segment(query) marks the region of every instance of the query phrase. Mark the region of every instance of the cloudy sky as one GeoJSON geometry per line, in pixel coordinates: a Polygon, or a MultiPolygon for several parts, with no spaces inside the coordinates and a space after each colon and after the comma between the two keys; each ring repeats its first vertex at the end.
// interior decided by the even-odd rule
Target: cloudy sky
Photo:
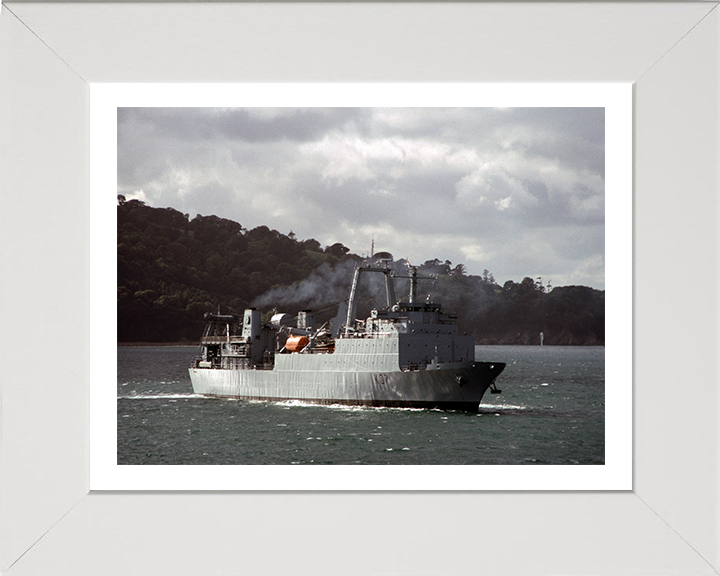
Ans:
{"type": "Polygon", "coordinates": [[[340,242],[358,254],[369,254],[373,237],[376,248],[419,264],[434,258],[464,264],[471,275],[489,270],[499,284],[529,276],[556,286],[578,284],[604,289],[605,115],[601,108],[123,108],[118,109],[118,193],[157,207],[172,207],[185,213],[218,216],[234,220],[249,229],[262,225],[302,239],[315,238],[324,246],[340,242]]]}

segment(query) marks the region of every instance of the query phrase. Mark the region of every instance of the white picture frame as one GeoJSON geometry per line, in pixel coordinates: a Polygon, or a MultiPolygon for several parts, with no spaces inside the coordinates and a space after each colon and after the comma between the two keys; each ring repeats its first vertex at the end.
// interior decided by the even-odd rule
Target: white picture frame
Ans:
{"type": "Polygon", "coordinates": [[[371,574],[453,574],[466,571],[517,574],[716,574],[720,565],[717,460],[720,454],[716,415],[720,404],[715,387],[717,263],[718,41],[720,22],[716,2],[653,4],[237,4],[133,5],[8,3],[0,14],[0,63],[6,97],[1,99],[2,189],[0,293],[3,460],[0,500],[0,570],[9,574],[75,573],[254,573],[371,574]],[[622,492],[283,493],[88,493],[89,283],[88,83],[178,81],[455,81],[634,82],[635,88],[634,490],[622,492]],[[698,229],[710,240],[697,240],[698,229]]]}
{"type": "Polygon", "coordinates": [[[632,387],[631,289],[632,255],[626,246],[632,243],[632,85],[628,83],[552,84],[371,83],[257,84],[102,84],[91,84],[90,181],[90,269],[91,318],[90,333],[90,490],[363,490],[630,490],[632,486],[632,403],[628,401],[632,387]],[[385,107],[560,107],[603,108],[605,122],[605,228],[605,281],[609,294],[605,319],[605,378],[617,384],[604,392],[604,460],[602,465],[577,465],[510,466],[498,465],[454,466],[393,466],[191,465],[179,466],[118,464],[118,409],[115,382],[117,332],[113,319],[116,309],[116,227],[117,199],[106,191],[116,187],[118,155],[117,117],[121,107],[167,107],[322,106],[385,107]]]}

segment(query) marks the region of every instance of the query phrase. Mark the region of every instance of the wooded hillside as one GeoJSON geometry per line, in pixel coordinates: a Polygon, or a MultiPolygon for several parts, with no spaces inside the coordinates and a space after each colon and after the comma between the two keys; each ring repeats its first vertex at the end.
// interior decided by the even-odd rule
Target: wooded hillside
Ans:
{"type": "MultiPolygon", "coordinates": [[[[202,332],[204,311],[241,314],[245,308],[252,306],[268,311],[275,307],[280,311],[295,314],[298,310],[313,309],[329,318],[335,315],[338,302],[348,296],[354,265],[361,258],[340,243],[324,247],[314,239],[298,240],[292,232],[286,235],[262,225],[249,231],[236,222],[214,216],[197,216],[192,219],[173,208],[152,208],[137,200],[126,201],[121,195],[118,199],[118,284],[118,342],[197,342],[202,332]]],[[[437,275],[435,281],[420,281],[418,292],[458,314],[459,331],[474,335],[477,344],[539,344],[539,334],[543,331],[545,344],[604,344],[604,292],[581,286],[547,287],[538,279],[525,278],[519,283],[509,281],[499,286],[487,269],[482,276],[467,275],[463,265],[433,259],[419,267],[419,275],[437,275]]],[[[357,317],[363,317],[374,306],[384,306],[381,287],[370,281],[363,284],[357,317]]],[[[402,268],[406,263],[400,259],[392,265],[402,268]]],[[[398,286],[398,296],[404,296],[403,287],[398,286]]]]}

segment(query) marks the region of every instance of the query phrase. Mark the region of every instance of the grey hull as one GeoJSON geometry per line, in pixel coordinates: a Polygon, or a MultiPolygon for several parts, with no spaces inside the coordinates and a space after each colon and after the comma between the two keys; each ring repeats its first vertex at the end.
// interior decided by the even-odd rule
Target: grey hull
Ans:
{"type": "Polygon", "coordinates": [[[296,366],[289,370],[278,369],[268,370],[245,370],[202,368],[190,368],[190,375],[194,392],[203,395],[272,401],[297,400],[310,403],[427,408],[453,410],[476,411],[485,392],[506,365],[502,363],[478,362],[457,362],[442,364],[437,367],[414,371],[353,371],[324,369],[303,370],[296,366]]]}

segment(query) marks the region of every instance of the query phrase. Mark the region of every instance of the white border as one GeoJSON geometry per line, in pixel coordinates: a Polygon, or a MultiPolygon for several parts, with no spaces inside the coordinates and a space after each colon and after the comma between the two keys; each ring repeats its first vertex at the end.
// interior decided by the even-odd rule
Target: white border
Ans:
{"type": "Polygon", "coordinates": [[[90,487],[94,490],[631,490],[632,486],[632,327],[632,256],[627,247],[632,243],[632,87],[628,84],[256,84],[229,85],[169,84],[140,85],[92,84],[91,89],[91,447],[90,487]],[[606,382],[606,464],[593,466],[205,466],[116,465],[116,326],[107,320],[116,318],[116,259],[117,107],[207,106],[212,107],[253,106],[479,106],[534,107],[547,106],[606,107],[606,382]]]}
{"type": "Polygon", "coordinates": [[[131,4],[4,4],[0,18],[0,87],[9,98],[0,98],[1,289],[0,300],[2,415],[0,494],[0,568],[9,575],[74,574],[300,574],[366,576],[446,575],[455,573],[712,576],[720,570],[720,500],[717,365],[717,302],[718,244],[696,238],[717,239],[720,13],[717,2],[618,3],[573,2],[536,5],[521,3],[274,5],[262,3],[238,4],[135,5],[131,4]],[[88,493],[85,414],[87,406],[87,243],[66,227],[75,217],[82,236],[88,235],[87,186],[81,173],[87,163],[87,82],[198,81],[333,81],[545,81],[634,82],[636,139],[635,234],[634,484],[632,493],[496,493],[198,494],[88,493]],[[30,317],[44,325],[64,307],[68,324],[55,344],[74,361],[45,386],[47,370],[20,374],[11,352],[18,350],[17,330],[30,317]],[[81,296],[62,303],[38,300],[36,309],[21,308],[7,297],[48,276],[25,262],[47,263],[55,259],[74,265],[67,284],[81,296]],[[32,217],[54,240],[48,257],[26,244],[28,196],[27,191],[45,205],[62,195],[60,219],[45,211],[32,217]],[[662,274],[668,265],[697,272],[690,283],[681,283],[682,299],[674,299],[662,274]],[[680,337],[668,342],[668,329],[680,337]]]}

